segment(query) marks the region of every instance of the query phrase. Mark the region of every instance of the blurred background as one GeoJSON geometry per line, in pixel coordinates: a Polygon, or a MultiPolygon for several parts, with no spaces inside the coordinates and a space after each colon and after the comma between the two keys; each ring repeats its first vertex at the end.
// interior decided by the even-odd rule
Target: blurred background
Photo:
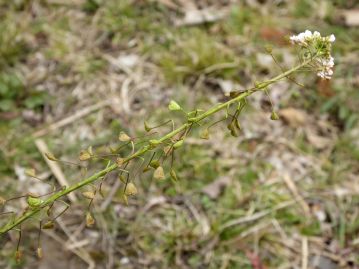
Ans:
{"type": "MultiPolygon", "coordinates": [[[[49,151],[64,160],[78,162],[79,151],[91,146],[100,152],[117,143],[120,130],[136,137],[144,134],[143,120],[147,120],[152,126],[173,118],[177,126],[185,119],[178,113],[169,113],[167,107],[169,100],[174,99],[186,109],[207,108],[226,99],[225,94],[234,89],[242,90],[256,82],[273,77],[298,63],[297,52],[284,37],[310,29],[320,31],[323,35],[336,34],[333,52],[336,64],[333,80],[327,81],[319,80],[313,72],[302,72],[294,77],[304,88],[290,81],[284,81],[271,86],[269,93],[280,120],[270,121],[271,108],[268,96],[258,93],[249,98],[249,105],[240,117],[242,131],[237,138],[231,137],[224,124],[211,128],[209,141],[200,139],[199,128],[193,132],[174,162],[179,181],[156,181],[147,173],[139,173],[134,180],[139,192],[126,206],[120,199],[122,191],[116,174],[110,174],[103,187],[104,198],[96,197],[93,207],[96,224],[91,228],[86,227],[84,217],[88,202],[78,192],[65,199],[72,207],[59,218],[54,230],[43,232],[41,239],[44,256],[40,262],[36,256],[38,232],[36,219],[23,224],[21,246],[23,256],[20,264],[16,264],[14,257],[19,232],[13,231],[0,237],[0,268],[237,268],[254,269],[285,268],[318,269],[359,268],[359,3],[355,0],[147,0],[13,0],[0,0],[0,196],[7,199],[26,193],[47,193],[52,187],[28,176],[25,169],[34,168],[39,178],[57,186],[76,183],[85,176],[83,170],[64,164],[46,162],[41,153],[49,151]],[[266,51],[266,45],[271,45],[279,66],[266,51]]],[[[7,203],[0,211],[20,211],[27,205],[22,199],[7,203]]],[[[87,162],[87,176],[104,167],[106,161],[87,162]]],[[[0,221],[3,225],[11,216],[1,215],[0,221]]],[[[162,134],[169,130],[169,125],[157,130],[162,134]]]]}

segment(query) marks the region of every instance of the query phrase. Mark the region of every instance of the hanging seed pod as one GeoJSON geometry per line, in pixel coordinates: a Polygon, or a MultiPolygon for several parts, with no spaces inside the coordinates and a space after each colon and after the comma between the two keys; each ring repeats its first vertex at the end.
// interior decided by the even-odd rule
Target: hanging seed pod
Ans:
{"type": "Polygon", "coordinates": [[[127,180],[125,176],[121,175],[120,174],[119,179],[121,182],[126,184],[127,180]]]}
{"type": "Polygon", "coordinates": [[[146,132],[150,132],[152,129],[152,127],[151,129],[146,121],[144,121],[144,128],[146,132]]]}
{"type": "Polygon", "coordinates": [[[27,200],[27,204],[31,207],[39,207],[43,202],[44,201],[39,198],[34,197],[30,196],[28,196],[27,200]]]}
{"type": "Polygon", "coordinates": [[[233,121],[229,124],[228,124],[227,128],[229,129],[232,136],[237,137],[239,136],[239,131],[236,126],[235,121],[233,121]]]}
{"type": "Polygon", "coordinates": [[[42,229],[53,229],[54,227],[54,222],[50,220],[51,221],[49,221],[42,225],[42,229]]]}
{"type": "Polygon", "coordinates": [[[121,131],[119,135],[119,141],[123,142],[127,142],[131,141],[130,135],[129,137],[125,132],[121,131]]]}
{"type": "Polygon", "coordinates": [[[176,111],[181,110],[181,106],[176,102],[172,100],[171,100],[168,106],[169,110],[172,111],[176,111]]]}
{"type": "Polygon", "coordinates": [[[150,170],[151,168],[148,166],[146,166],[143,170],[144,173],[150,170]]]}
{"type": "Polygon", "coordinates": [[[202,139],[208,140],[209,138],[209,131],[207,127],[206,129],[205,129],[201,132],[200,137],[202,139]]]}
{"type": "Polygon", "coordinates": [[[152,160],[149,165],[151,167],[155,169],[157,169],[160,165],[160,164],[159,160],[152,160]]]}
{"type": "Polygon", "coordinates": [[[87,150],[83,150],[80,152],[79,159],[81,161],[85,161],[91,159],[92,157],[89,151],[87,150]]]}
{"type": "Polygon", "coordinates": [[[279,117],[277,113],[273,110],[271,114],[271,115],[270,119],[273,120],[279,120],[279,117]]]}
{"type": "Polygon", "coordinates": [[[176,149],[182,146],[184,142],[183,138],[182,140],[180,140],[173,144],[173,148],[176,149]]]}
{"type": "Polygon", "coordinates": [[[129,182],[126,187],[125,191],[125,195],[127,196],[136,195],[138,192],[136,187],[134,183],[130,182],[129,182]]]}
{"type": "Polygon", "coordinates": [[[124,203],[124,204],[128,206],[128,199],[127,195],[123,194],[122,198],[124,203]]]}
{"type": "Polygon", "coordinates": [[[41,247],[38,247],[37,250],[37,257],[40,259],[42,259],[43,255],[43,252],[41,247]]]}
{"type": "Polygon", "coordinates": [[[95,220],[89,211],[88,213],[87,211],[86,218],[86,225],[87,227],[91,227],[95,224],[95,220]]]}
{"type": "Polygon", "coordinates": [[[94,199],[95,195],[95,193],[93,192],[87,191],[89,192],[83,192],[82,194],[85,198],[90,199],[94,199]]]}
{"type": "Polygon", "coordinates": [[[15,259],[16,263],[20,263],[22,256],[22,252],[20,250],[16,250],[15,255],[15,259]]]}
{"type": "Polygon", "coordinates": [[[52,161],[58,161],[58,160],[53,154],[49,152],[45,152],[44,154],[46,157],[48,159],[52,161]]]}
{"type": "Polygon", "coordinates": [[[120,158],[120,157],[116,159],[116,162],[119,167],[122,166],[125,160],[124,158],[120,158]]]}
{"type": "Polygon", "coordinates": [[[171,167],[170,174],[171,178],[175,181],[179,181],[178,180],[175,170],[172,168],[171,167]]]}
{"type": "Polygon", "coordinates": [[[25,170],[25,174],[30,177],[36,177],[36,174],[35,169],[31,168],[25,170]]]}
{"type": "Polygon", "coordinates": [[[158,167],[157,167],[155,171],[153,176],[154,176],[155,179],[161,180],[165,179],[164,171],[162,167],[160,166],[158,167]]]}
{"type": "Polygon", "coordinates": [[[6,203],[6,199],[0,196],[0,206],[2,206],[6,203]]]}

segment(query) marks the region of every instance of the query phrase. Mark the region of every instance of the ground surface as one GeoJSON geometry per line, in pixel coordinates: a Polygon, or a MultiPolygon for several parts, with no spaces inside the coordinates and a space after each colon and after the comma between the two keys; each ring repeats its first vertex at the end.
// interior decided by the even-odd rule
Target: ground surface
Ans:
{"type": "MultiPolygon", "coordinates": [[[[144,119],[152,126],[173,118],[178,126],[184,119],[181,113],[169,113],[167,107],[169,100],[174,99],[188,111],[195,108],[205,109],[226,99],[225,93],[232,89],[243,89],[293,66],[297,61],[296,52],[283,37],[307,29],[320,31],[324,35],[334,33],[337,38],[333,53],[336,63],[333,81],[319,81],[311,71],[298,74],[296,80],[305,85],[304,89],[288,80],[270,88],[270,97],[281,120],[270,121],[271,106],[267,95],[257,94],[248,99],[249,105],[240,117],[242,129],[239,137],[231,137],[222,122],[210,129],[210,140],[200,139],[200,128],[194,130],[174,160],[178,181],[152,179],[151,172],[142,174],[137,167],[130,167],[138,192],[126,206],[121,199],[123,188],[116,173],[110,174],[103,187],[104,197],[97,196],[92,206],[96,223],[92,228],[85,228],[85,214],[88,201],[78,193],[66,201],[73,206],[57,221],[55,229],[42,234],[41,240],[44,256],[40,262],[36,257],[37,239],[37,221],[33,220],[24,225],[21,243],[22,261],[17,266],[14,257],[18,235],[17,230],[1,237],[0,268],[152,268],[316,268],[320,269],[359,268],[359,49],[358,14],[353,13],[359,6],[355,1],[324,1],[296,0],[290,1],[178,0],[136,1],[132,0],[16,1],[1,0],[0,5],[0,173],[1,177],[0,196],[8,199],[28,192],[47,193],[50,187],[27,176],[24,170],[34,167],[39,178],[61,186],[61,170],[65,181],[72,184],[104,167],[107,162],[99,160],[87,163],[87,171],[63,164],[59,173],[50,168],[40,153],[44,145],[63,160],[76,162],[80,151],[90,146],[99,154],[104,154],[119,143],[117,139],[120,130],[137,137],[145,134],[143,124],[144,119]],[[266,45],[273,46],[273,54],[282,67],[276,65],[266,51],[266,45]]],[[[24,200],[8,202],[2,210],[19,212],[26,205],[24,200]]],[[[171,129],[168,125],[157,130],[163,134],[171,129]]],[[[1,223],[8,221],[8,215],[1,215],[1,223]]]]}

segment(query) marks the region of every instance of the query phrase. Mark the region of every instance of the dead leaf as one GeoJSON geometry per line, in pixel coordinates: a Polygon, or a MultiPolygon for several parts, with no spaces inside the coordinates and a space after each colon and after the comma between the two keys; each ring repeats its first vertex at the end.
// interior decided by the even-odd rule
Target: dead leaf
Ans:
{"type": "Polygon", "coordinates": [[[327,147],[331,144],[331,139],[330,139],[326,137],[320,136],[315,133],[311,130],[310,129],[306,129],[305,132],[308,142],[318,149],[323,149],[327,147]]]}
{"type": "Polygon", "coordinates": [[[209,9],[189,9],[185,11],[185,15],[183,19],[175,21],[175,25],[177,26],[196,25],[211,22],[217,21],[222,19],[228,14],[228,10],[227,9],[221,10],[211,9],[207,8],[209,9]]]}
{"type": "Polygon", "coordinates": [[[269,41],[278,45],[288,45],[289,43],[283,37],[289,34],[289,33],[283,30],[275,28],[269,27],[262,27],[260,30],[260,35],[262,39],[269,41]]]}
{"type": "Polygon", "coordinates": [[[221,177],[209,184],[205,186],[202,190],[202,192],[209,196],[210,198],[215,199],[220,195],[223,190],[224,187],[228,186],[231,180],[230,181],[230,177],[228,177],[224,176],[226,177],[221,177]]]}
{"type": "Polygon", "coordinates": [[[293,108],[286,108],[278,111],[279,116],[287,123],[291,126],[293,127],[297,127],[302,126],[304,125],[308,116],[305,111],[293,108]]]}
{"type": "Polygon", "coordinates": [[[331,87],[331,81],[329,80],[319,79],[317,84],[318,88],[318,91],[321,96],[330,97],[334,96],[335,94],[331,87]]]}
{"type": "Polygon", "coordinates": [[[342,12],[342,16],[344,20],[345,25],[350,26],[359,26],[359,9],[354,9],[352,10],[346,10],[342,12]]]}

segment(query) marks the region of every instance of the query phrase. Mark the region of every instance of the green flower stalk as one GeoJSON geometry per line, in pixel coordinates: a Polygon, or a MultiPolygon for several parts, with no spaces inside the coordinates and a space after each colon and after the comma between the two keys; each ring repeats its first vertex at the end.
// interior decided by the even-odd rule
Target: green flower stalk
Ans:
{"type": "MultiPolygon", "coordinates": [[[[145,145],[127,157],[121,158],[121,162],[110,163],[106,168],[92,175],[69,187],[65,187],[59,191],[52,194],[45,199],[38,199],[32,197],[28,199],[31,203],[25,212],[4,226],[0,227],[0,234],[3,234],[20,226],[20,224],[33,217],[38,213],[47,208],[51,207],[53,203],[66,195],[103,178],[110,172],[116,170],[123,171],[121,168],[126,166],[131,160],[141,157],[147,153],[168,142],[172,143],[172,149],[178,148],[183,144],[183,140],[191,128],[196,124],[233,105],[245,100],[249,96],[258,91],[266,91],[270,85],[290,77],[294,73],[305,67],[310,67],[317,71],[318,61],[323,58],[325,52],[326,58],[330,57],[330,46],[327,45],[328,51],[323,51],[323,47],[313,51],[311,46],[304,46],[299,40],[303,39],[297,39],[292,43],[298,43],[305,52],[301,63],[287,71],[269,80],[255,84],[255,86],[237,94],[236,92],[235,96],[226,102],[216,105],[202,113],[196,113],[188,117],[187,121],[179,127],[159,138],[147,141],[145,145]],[[176,141],[172,141],[178,134],[182,134],[181,138],[176,141]]],[[[178,110],[182,108],[176,102],[172,101],[169,105],[169,110],[178,110]]],[[[127,192],[133,194],[137,193],[135,186],[130,184],[130,188],[127,192]]],[[[128,141],[132,139],[122,132],[121,139],[128,141]]],[[[171,176],[176,178],[174,172],[171,167],[171,176]]],[[[329,38],[322,42],[331,42],[329,38]]],[[[91,156],[86,155],[86,158],[91,156]]]]}

